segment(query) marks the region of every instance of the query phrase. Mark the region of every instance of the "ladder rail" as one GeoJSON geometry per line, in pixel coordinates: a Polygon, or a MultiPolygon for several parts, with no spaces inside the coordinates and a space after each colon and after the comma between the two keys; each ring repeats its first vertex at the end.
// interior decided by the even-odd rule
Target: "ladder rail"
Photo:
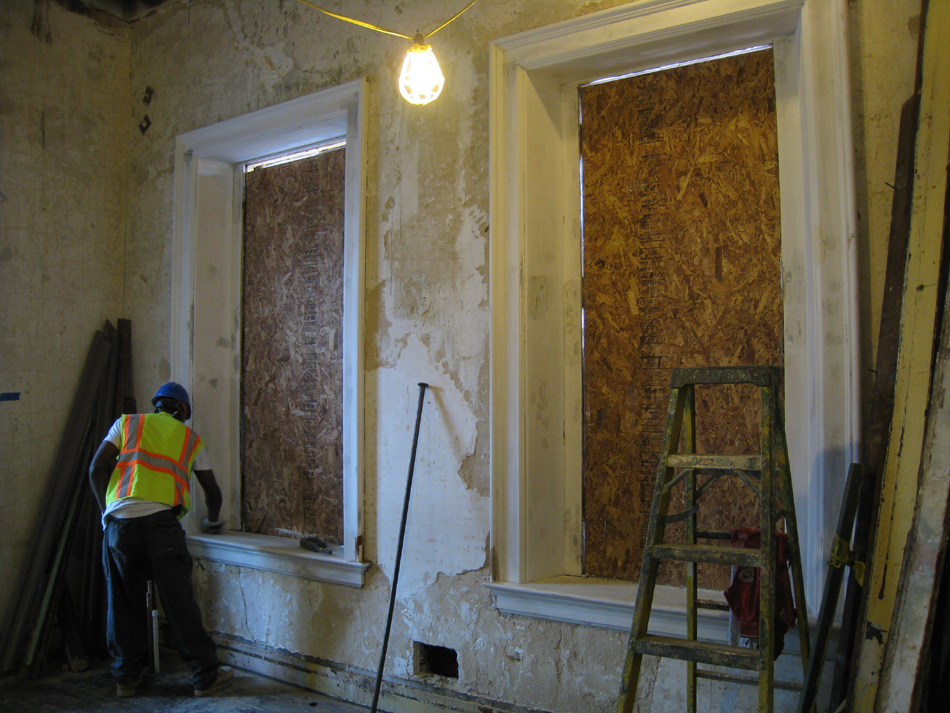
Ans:
{"type": "MultiPolygon", "coordinates": [[[[665,529],[660,515],[661,509],[664,513],[668,506],[669,492],[664,490],[665,481],[672,475],[673,469],[667,466],[666,458],[679,441],[683,420],[686,395],[684,389],[673,389],[667,415],[667,426],[659,462],[649,525],[639,582],[655,581],[659,561],[650,555],[650,544],[656,540],[658,533],[661,538],[665,529]]],[[[622,675],[620,696],[618,702],[617,713],[632,713],[643,655],[637,651],[637,643],[647,632],[654,591],[652,587],[638,586],[635,606],[628,647],[627,657],[622,675]]]]}
{"type": "MultiPolygon", "coordinates": [[[[698,565],[697,561],[688,561],[686,565],[686,596],[687,600],[686,617],[687,639],[694,643],[698,638],[698,611],[697,607],[698,565]]],[[[685,490],[686,508],[689,513],[685,525],[685,538],[688,546],[696,547],[697,511],[697,503],[699,496],[696,485],[697,471],[691,467],[685,481],[685,490]]],[[[695,419],[696,412],[695,387],[689,384],[686,388],[684,435],[683,433],[684,451],[693,455],[697,451],[695,419]]],[[[696,713],[697,699],[697,661],[690,658],[687,662],[687,713],[696,713]]]]}
{"type": "Polygon", "coordinates": [[[802,658],[803,671],[807,671],[807,664],[811,648],[806,603],[804,593],[804,581],[796,512],[785,433],[781,409],[776,408],[776,418],[778,422],[776,445],[777,456],[781,465],[783,512],[790,550],[790,560],[792,583],[794,593],[799,635],[799,641],[802,658]]]}
{"type": "Polygon", "coordinates": [[[775,460],[772,446],[776,428],[775,415],[776,405],[772,385],[761,386],[761,434],[760,449],[763,459],[760,483],[761,494],[760,505],[760,528],[761,532],[759,553],[762,565],[758,568],[759,584],[759,661],[758,674],[759,678],[758,703],[759,713],[773,713],[774,683],[774,652],[775,646],[773,626],[775,609],[776,582],[774,568],[776,549],[775,521],[773,516],[775,475],[774,470],[775,460]]]}

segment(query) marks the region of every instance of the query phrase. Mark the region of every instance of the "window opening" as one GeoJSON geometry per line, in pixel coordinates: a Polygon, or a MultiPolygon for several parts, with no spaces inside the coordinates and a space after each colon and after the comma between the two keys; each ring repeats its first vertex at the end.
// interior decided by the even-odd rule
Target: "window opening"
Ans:
{"type": "MultiPolygon", "coordinates": [[[[592,576],[638,580],[667,411],[671,368],[783,364],[783,316],[777,134],[772,49],[756,48],[581,87],[581,118],[583,262],[582,296],[584,421],[583,456],[583,571],[592,576]]],[[[699,452],[757,453],[758,396],[744,386],[697,391],[699,452]]],[[[755,498],[740,482],[725,478],[705,495],[699,528],[713,531],[756,525],[758,517],[755,498]]],[[[701,564],[700,587],[727,587],[729,572],[701,564]]],[[[660,572],[659,582],[679,585],[685,576],[682,568],[668,563],[660,572]]],[[[675,541],[680,524],[668,527],[668,538],[675,541]]]]}
{"type": "Polygon", "coordinates": [[[244,172],[247,173],[259,169],[268,168],[313,157],[325,152],[331,151],[345,147],[346,143],[345,138],[340,138],[308,148],[288,153],[282,153],[274,156],[264,157],[248,163],[244,165],[244,172]]]}
{"type": "Polygon", "coordinates": [[[336,141],[247,164],[245,175],[244,240],[242,306],[242,518],[246,532],[299,538],[314,537],[336,545],[343,543],[343,314],[345,141],[336,141]]]}
{"type": "Polygon", "coordinates": [[[677,62],[633,72],[618,75],[603,77],[581,85],[582,88],[630,78],[687,66],[694,64],[702,63],[770,49],[770,45],[758,45],[750,47],[706,57],[677,62]]]}

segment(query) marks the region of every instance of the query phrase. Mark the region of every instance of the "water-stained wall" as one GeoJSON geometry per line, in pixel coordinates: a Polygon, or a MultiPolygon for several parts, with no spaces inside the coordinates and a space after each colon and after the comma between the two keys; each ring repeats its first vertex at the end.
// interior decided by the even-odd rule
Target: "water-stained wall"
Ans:
{"type": "MultiPolygon", "coordinates": [[[[361,77],[369,79],[365,348],[364,555],[372,563],[364,588],[357,590],[206,562],[199,563],[197,581],[209,627],[223,637],[319,660],[344,670],[375,671],[384,626],[420,380],[428,383],[387,674],[416,681],[413,642],[449,647],[459,652],[459,679],[428,682],[480,699],[501,700],[543,710],[598,710],[615,696],[626,636],[620,632],[508,617],[494,609],[489,589],[488,361],[488,42],[494,38],[617,3],[581,8],[570,2],[480,3],[431,39],[447,81],[441,97],[428,107],[412,107],[399,96],[394,82],[408,43],[328,18],[301,3],[170,2],[135,23],[133,37],[133,110],[137,93],[151,86],[150,129],[132,140],[129,175],[130,253],[134,262],[164,275],[170,266],[174,139],[181,133],[361,77]]],[[[131,319],[157,325],[139,343],[135,367],[139,383],[168,377],[168,287],[163,304],[148,297],[156,286],[130,271],[127,278],[131,319]]],[[[465,4],[348,2],[345,14],[408,34],[435,28],[465,4]]]]}
{"type": "MultiPolygon", "coordinates": [[[[333,667],[340,677],[375,671],[387,604],[419,380],[432,384],[426,403],[387,675],[522,707],[563,712],[614,710],[626,640],[624,632],[500,614],[489,593],[488,292],[488,42],[501,37],[623,3],[567,0],[483,0],[431,39],[447,79],[442,97],[427,107],[410,106],[398,95],[394,81],[408,43],[342,23],[292,0],[172,0],[118,30],[103,17],[70,13],[51,0],[14,0],[3,3],[0,78],[0,259],[3,331],[0,392],[21,392],[20,402],[0,403],[3,485],[18,504],[4,517],[2,571],[8,582],[16,573],[74,384],[92,332],[105,317],[127,316],[133,321],[136,395],[143,404],[155,386],[171,376],[169,347],[175,136],[357,78],[369,79],[365,355],[365,557],[374,563],[361,590],[206,562],[196,564],[196,581],[207,623],[224,640],[333,667]],[[433,680],[413,671],[414,641],[457,649],[460,678],[433,680]],[[37,7],[50,24],[52,42],[30,32],[37,7]]],[[[889,203],[866,199],[892,171],[898,110],[911,89],[919,1],[850,2],[859,189],[864,278],[881,273],[880,224],[886,225],[889,203]]],[[[409,35],[434,29],[466,2],[362,0],[335,4],[330,8],[409,35]]],[[[676,710],[683,677],[675,665],[649,660],[643,678],[643,710],[676,710]]],[[[881,287],[867,279],[864,325],[870,331],[881,287]]],[[[730,694],[712,686],[700,690],[709,707],[731,710],[730,694]]]]}
{"type": "Polygon", "coordinates": [[[30,554],[33,530],[94,331],[122,316],[125,267],[125,175],[127,167],[130,27],[101,13],[86,17],[70,13],[55,3],[12,0],[0,4],[0,297],[0,419],[0,479],[8,504],[0,520],[0,618],[10,599],[22,559],[30,554]]]}

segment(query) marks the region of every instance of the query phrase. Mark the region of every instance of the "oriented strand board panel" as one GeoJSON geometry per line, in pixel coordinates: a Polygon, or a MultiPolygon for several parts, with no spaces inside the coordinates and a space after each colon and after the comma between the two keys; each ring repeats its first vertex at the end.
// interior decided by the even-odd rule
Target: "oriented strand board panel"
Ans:
{"type": "Polygon", "coordinates": [[[343,542],[342,407],[342,354],[344,179],[345,148],[298,161],[247,173],[244,246],[242,379],[243,513],[246,532],[290,536],[317,536],[332,543],[343,542]]]}
{"type": "MultiPolygon", "coordinates": [[[[772,52],[765,50],[585,87],[581,89],[584,222],[585,406],[584,479],[585,573],[596,576],[638,580],[669,399],[669,381],[672,367],[783,364],[783,321],[777,140],[772,52]]],[[[697,387],[698,451],[710,453],[750,453],[758,450],[759,411],[758,392],[750,387],[697,387]]],[[[734,478],[725,478],[711,488],[701,510],[699,528],[719,530],[758,524],[758,507],[752,492],[734,478]]],[[[728,573],[700,567],[700,586],[720,587],[728,584],[728,573]]],[[[661,566],[661,582],[683,582],[681,565],[661,566]]],[[[681,492],[673,491],[670,513],[681,511],[681,492]]],[[[667,528],[668,541],[682,536],[682,526],[667,528]]]]}

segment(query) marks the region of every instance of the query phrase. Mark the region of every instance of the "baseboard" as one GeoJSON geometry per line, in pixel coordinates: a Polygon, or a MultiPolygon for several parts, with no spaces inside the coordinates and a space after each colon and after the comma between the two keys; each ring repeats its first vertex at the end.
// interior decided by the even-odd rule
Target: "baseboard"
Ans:
{"type": "MultiPolygon", "coordinates": [[[[367,707],[371,705],[375,686],[376,672],[343,665],[309,656],[280,649],[219,632],[211,632],[219,648],[219,657],[227,664],[339,699],[367,707]]],[[[424,682],[388,676],[383,677],[378,704],[378,711],[392,713],[547,713],[540,709],[528,708],[445,689],[424,682]]]]}

